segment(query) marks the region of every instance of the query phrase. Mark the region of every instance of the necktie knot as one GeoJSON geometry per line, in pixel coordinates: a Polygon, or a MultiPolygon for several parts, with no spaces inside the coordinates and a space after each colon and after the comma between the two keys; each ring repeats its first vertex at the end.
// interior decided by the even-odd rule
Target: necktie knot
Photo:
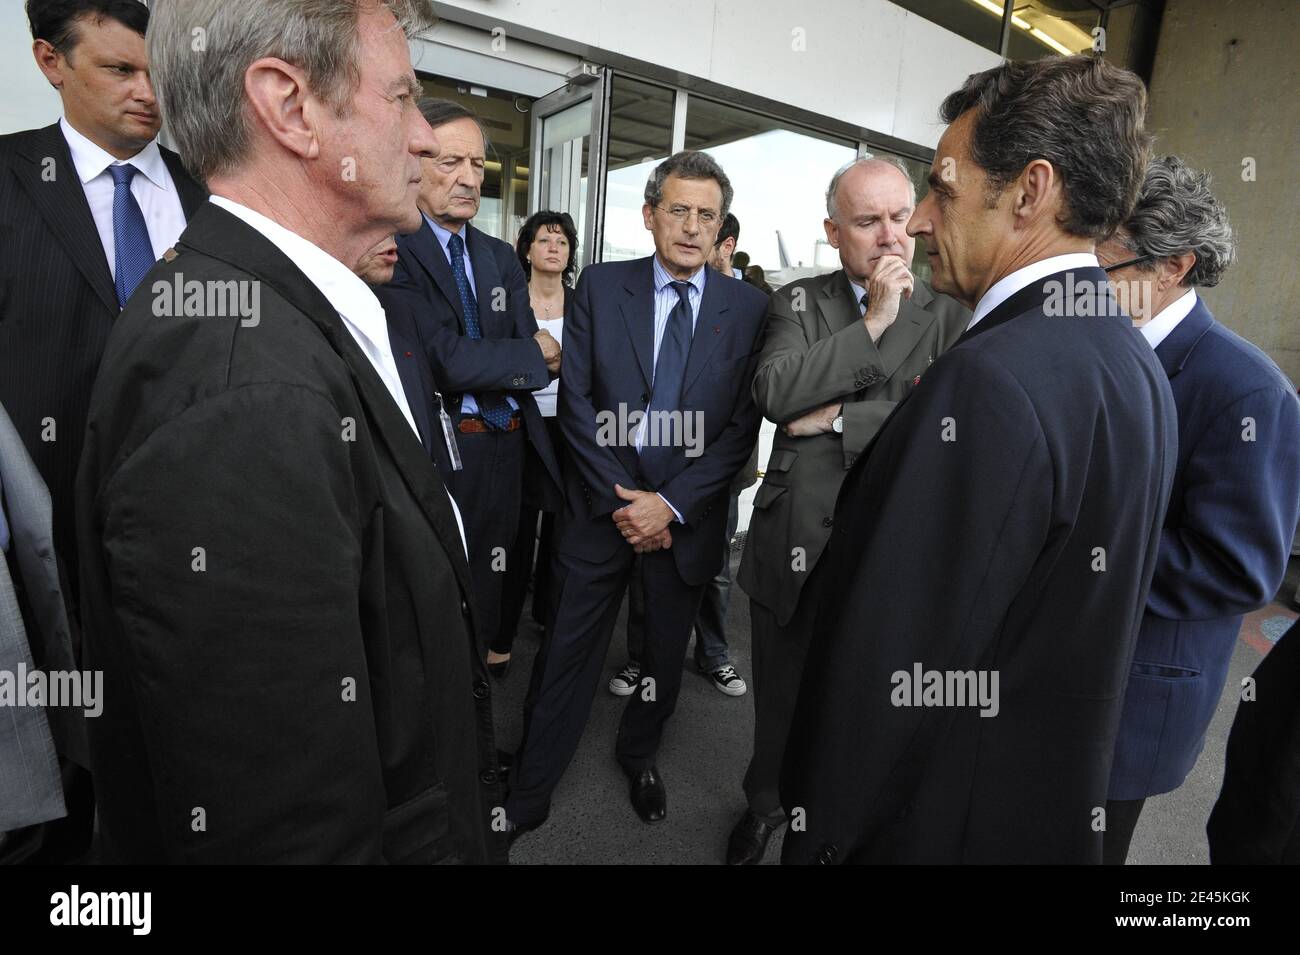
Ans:
{"type": "Polygon", "coordinates": [[[677,280],[669,283],[678,294],[680,302],[689,309],[690,305],[689,292],[692,286],[690,282],[677,280]]]}
{"type": "Polygon", "coordinates": [[[463,257],[464,243],[463,239],[459,234],[453,233],[449,236],[448,244],[448,248],[453,258],[459,258],[463,257]]]}
{"type": "Polygon", "coordinates": [[[132,165],[128,163],[124,164],[109,165],[109,171],[114,181],[115,186],[130,185],[131,182],[138,170],[132,165]]]}
{"type": "Polygon", "coordinates": [[[861,307],[864,312],[866,311],[868,304],[868,293],[864,292],[860,298],[859,303],[861,307]]]}

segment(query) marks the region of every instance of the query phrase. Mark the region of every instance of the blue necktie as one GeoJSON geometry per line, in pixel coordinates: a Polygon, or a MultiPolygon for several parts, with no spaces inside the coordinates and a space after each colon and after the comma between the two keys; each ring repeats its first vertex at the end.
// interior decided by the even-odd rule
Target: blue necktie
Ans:
{"type": "MultiPolygon", "coordinates": [[[[483,338],[475,297],[469,282],[464,261],[464,242],[462,236],[452,233],[448,242],[452,269],[463,308],[467,333],[472,340],[479,340],[483,338]]],[[[475,395],[481,417],[492,428],[503,431],[508,428],[511,416],[511,409],[507,401],[499,395],[485,398],[475,395]]]]}
{"type": "Polygon", "coordinates": [[[115,286],[119,305],[123,307],[137,286],[156,261],[148,231],[142,212],[130,189],[131,182],[138,170],[130,164],[108,166],[115,185],[113,204],[113,226],[115,249],[115,286]]]}
{"type": "Polygon", "coordinates": [[[640,455],[641,475],[656,489],[666,482],[673,460],[684,451],[680,439],[664,445],[651,443],[659,437],[681,436],[680,429],[667,427],[668,419],[656,420],[656,413],[665,414],[679,410],[686,367],[693,335],[692,312],[689,299],[690,283],[681,280],[670,283],[680,298],[669,315],[654,367],[653,389],[647,415],[648,420],[640,455]]]}

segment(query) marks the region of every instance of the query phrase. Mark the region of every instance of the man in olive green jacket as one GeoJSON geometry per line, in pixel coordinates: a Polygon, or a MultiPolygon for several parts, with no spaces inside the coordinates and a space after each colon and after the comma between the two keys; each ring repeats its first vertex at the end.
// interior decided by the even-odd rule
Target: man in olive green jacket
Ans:
{"type": "Polygon", "coordinates": [[[915,241],[904,230],[915,203],[914,187],[900,163],[877,158],[859,159],[837,172],[828,189],[826,229],[829,242],[840,251],[842,270],[793,282],[773,294],[752,391],[763,416],[779,424],[764,478],[757,492],[737,582],[751,597],[755,723],[755,749],[743,784],[750,807],[731,832],[727,855],[729,865],[761,862],[770,836],[786,818],[777,795],[781,763],[819,597],[816,568],[831,532],[831,517],[843,477],[899,401],[917,383],[929,364],[959,338],[972,314],[953,299],[937,294],[909,271],[915,241]]]}

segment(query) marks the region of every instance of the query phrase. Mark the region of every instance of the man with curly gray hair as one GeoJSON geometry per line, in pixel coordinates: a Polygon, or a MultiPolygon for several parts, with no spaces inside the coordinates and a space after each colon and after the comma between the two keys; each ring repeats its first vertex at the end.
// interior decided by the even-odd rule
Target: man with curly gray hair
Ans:
{"type": "Polygon", "coordinates": [[[1136,207],[1116,233],[1098,247],[1098,259],[1129,301],[1134,320],[1168,375],[1178,413],[1179,451],[1175,481],[1130,673],[1109,786],[1103,856],[1107,863],[1123,864],[1144,799],[1179,788],[1196,761],[1223,689],[1243,615],[1271,601],[1285,573],[1300,500],[1300,406],[1293,385],[1264,353],[1217,322],[1195,290],[1216,285],[1234,258],[1234,239],[1225,210],[1211,192],[1209,177],[1171,156],[1154,160],[1148,167],[1136,207]]]}

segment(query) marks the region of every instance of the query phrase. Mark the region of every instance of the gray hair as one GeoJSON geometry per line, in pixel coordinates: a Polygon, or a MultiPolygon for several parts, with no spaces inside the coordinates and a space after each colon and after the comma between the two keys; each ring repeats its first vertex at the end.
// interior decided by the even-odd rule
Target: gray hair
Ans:
{"type": "Polygon", "coordinates": [[[663,185],[668,176],[673,175],[683,179],[714,179],[722,191],[722,207],[719,214],[724,218],[728,214],[734,195],[733,187],[721,166],[707,153],[689,150],[684,150],[671,156],[657,165],[647,182],[644,193],[644,202],[653,207],[658,206],[662,198],[663,185]]]}
{"type": "MultiPolygon", "coordinates": [[[[1138,256],[1150,256],[1157,261],[1191,252],[1196,260],[1181,283],[1188,287],[1214,287],[1235,259],[1236,242],[1224,208],[1210,191],[1210,175],[1190,168],[1174,155],[1152,160],[1147,170],[1135,208],[1114,238],[1138,256]]],[[[1153,262],[1137,264],[1141,271],[1155,270],[1153,262]]]]}
{"type": "Polygon", "coordinates": [[[917,198],[915,184],[908,169],[901,159],[889,154],[878,154],[858,157],[840,167],[831,178],[826,193],[827,218],[834,220],[837,212],[837,194],[840,181],[847,172],[860,165],[883,164],[894,168],[901,172],[909,185],[912,204],[915,208],[917,198]]]}
{"type": "Polygon", "coordinates": [[[153,84],[167,125],[189,171],[202,181],[236,167],[247,158],[250,142],[244,75],[251,64],[264,56],[279,58],[304,70],[309,87],[341,116],[359,84],[358,55],[358,23],[363,10],[386,6],[408,38],[431,27],[436,20],[430,0],[154,0],[146,36],[153,84]]]}

